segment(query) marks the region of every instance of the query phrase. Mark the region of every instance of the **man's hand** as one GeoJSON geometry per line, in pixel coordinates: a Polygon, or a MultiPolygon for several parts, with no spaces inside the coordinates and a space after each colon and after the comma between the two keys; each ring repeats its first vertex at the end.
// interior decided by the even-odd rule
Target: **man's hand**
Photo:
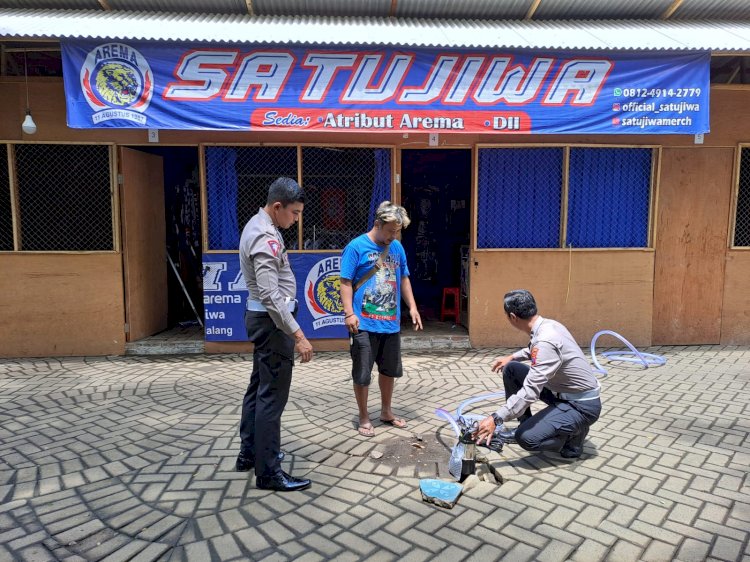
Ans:
{"type": "Polygon", "coordinates": [[[504,357],[498,357],[492,362],[491,367],[492,372],[501,372],[507,364],[513,360],[512,354],[504,357]]]}
{"type": "Polygon", "coordinates": [[[358,333],[359,329],[359,319],[357,315],[352,313],[345,319],[345,325],[349,334],[354,334],[358,333]]]}
{"type": "Polygon", "coordinates": [[[476,439],[478,444],[482,444],[484,442],[488,447],[493,436],[496,426],[495,422],[492,416],[488,416],[480,422],[477,430],[473,436],[476,439]]]}
{"type": "Polygon", "coordinates": [[[311,344],[300,330],[294,334],[295,340],[295,351],[299,353],[300,355],[301,362],[304,363],[311,361],[313,354],[313,348],[311,344]]]}
{"type": "Polygon", "coordinates": [[[413,326],[415,331],[424,329],[423,327],[420,315],[416,307],[410,308],[410,314],[413,326]]]}

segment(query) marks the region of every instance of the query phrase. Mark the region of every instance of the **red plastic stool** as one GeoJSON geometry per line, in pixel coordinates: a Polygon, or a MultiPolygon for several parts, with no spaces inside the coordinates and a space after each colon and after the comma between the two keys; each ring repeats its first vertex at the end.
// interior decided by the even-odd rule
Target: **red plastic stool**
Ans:
{"type": "Polygon", "coordinates": [[[453,287],[443,289],[441,309],[441,322],[444,321],[446,316],[453,316],[457,324],[460,320],[460,293],[459,288],[453,287]],[[452,305],[450,308],[446,306],[448,296],[453,296],[452,305]]]}

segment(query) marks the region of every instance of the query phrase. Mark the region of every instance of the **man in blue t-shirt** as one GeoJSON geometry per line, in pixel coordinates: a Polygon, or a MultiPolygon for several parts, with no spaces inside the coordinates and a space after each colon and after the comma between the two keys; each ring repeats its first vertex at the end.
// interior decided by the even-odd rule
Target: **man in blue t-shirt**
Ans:
{"type": "Polygon", "coordinates": [[[350,242],[343,251],[341,262],[341,296],[345,317],[345,324],[350,335],[350,347],[354,392],[359,412],[359,434],[371,438],[375,433],[367,410],[368,393],[373,365],[378,365],[381,400],[380,420],[386,424],[401,428],[406,427],[406,422],[392,413],[391,402],[395,379],[402,376],[400,340],[401,296],[407,304],[414,329],[422,329],[422,323],[413,295],[404,249],[398,238],[401,230],[409,225],[410,221],[404,208],[385,200],[377,209],[373,228],[350,242]]]}

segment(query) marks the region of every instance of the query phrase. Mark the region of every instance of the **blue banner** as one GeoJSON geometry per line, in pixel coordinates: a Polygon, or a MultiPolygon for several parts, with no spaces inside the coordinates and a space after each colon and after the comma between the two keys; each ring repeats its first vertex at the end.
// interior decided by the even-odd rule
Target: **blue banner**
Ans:
{"type": "Polygon", "coordinates": [[[61,40],[68,125],[74,128],[127,128],[232,130],[400,132],[503,133],[542,134],[693,134],[709,132],[710,52],[678,52],[602,53],[442,50],[285,48],[252,45],[172,44],[140,42],[61,40]]]}
{"type": "MultiPolygon", "coordinates": [[[[289,253],[290,263],[297,280],[297,297],[299,304],[297,321],[308,339],[321,338],[346,338],[349,334],[344,326],[343,309],[340,298],[340,253],[289,253]]],[[[245,302],[248,292],[240,269],[238,253],[203,254],[203,281],[205,320],[205,341],[248,341],[244,321],[245,302]]]]}

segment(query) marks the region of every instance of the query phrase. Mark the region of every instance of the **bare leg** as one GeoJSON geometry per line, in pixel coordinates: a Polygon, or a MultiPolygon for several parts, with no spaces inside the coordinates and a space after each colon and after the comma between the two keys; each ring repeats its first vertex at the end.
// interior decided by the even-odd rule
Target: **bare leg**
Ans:
{"type": "Polygon", "coordinates": [[[354,392],[358,408],[359,424],[359,433],[366,436],[374,435],[373,427],[369,417],[368,408],[368,401],[369,387],[357,384],[353,384],[354,392]]]}
{"type": "Polygon", "coordinates": [[[395,378],[379,374],[379,386],[381,394],[381,412],[380,416],[381,420],[393,420],[395,417],[392,411],[392,398],[395,382],[395,378]]]}
{"type": "Polygon", "coordinates": [[[379,374],[379,385],[381,393],[381,409],[380,420],[395,427],[404,428],[407,426],[405,420],[396,417],[393,412],[391,404],[393,392],[395,384],[395,378],[379,374]]]}

